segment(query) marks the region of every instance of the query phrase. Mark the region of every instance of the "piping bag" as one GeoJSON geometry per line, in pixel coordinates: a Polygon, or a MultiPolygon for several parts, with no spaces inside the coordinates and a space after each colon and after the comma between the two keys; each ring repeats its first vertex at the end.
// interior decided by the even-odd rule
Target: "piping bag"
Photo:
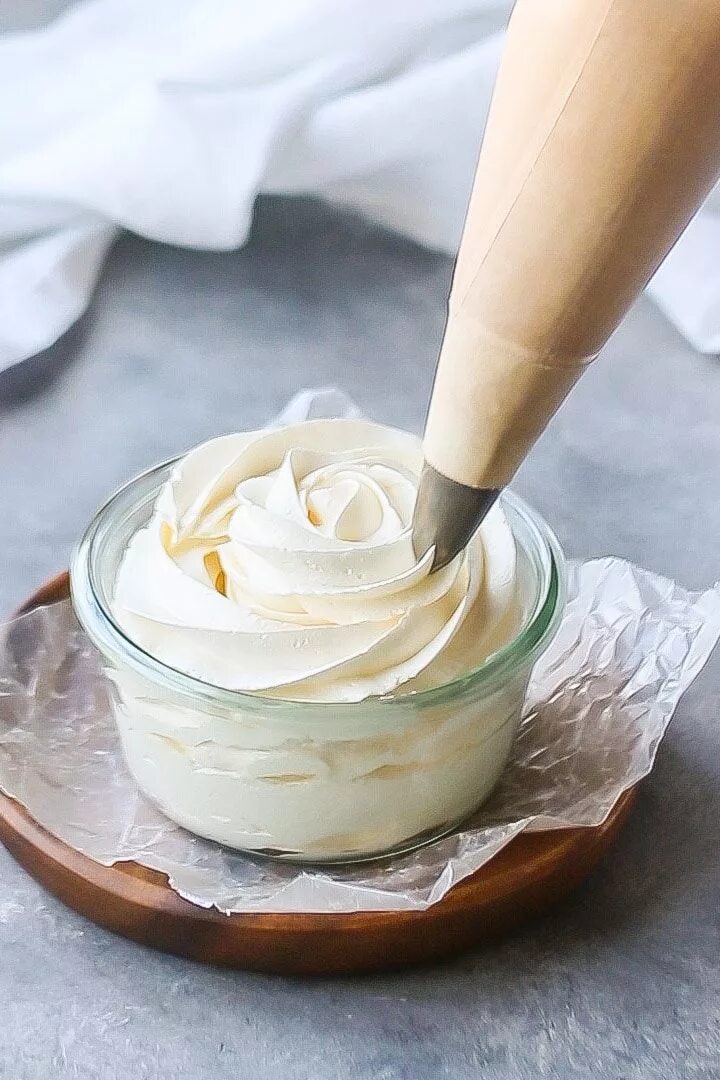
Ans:
{"type": "Polygon", "coordinates": [[[425,461],[413,520],[413,544],[419,557],[435,546],[434,569],[446,564],[464,547],[584,369],[599,352],[712,187],[720,171],[720,0],[518,0],[510,23],[480,156],[449,298],[448,317],[423,437],[425,461]]]}

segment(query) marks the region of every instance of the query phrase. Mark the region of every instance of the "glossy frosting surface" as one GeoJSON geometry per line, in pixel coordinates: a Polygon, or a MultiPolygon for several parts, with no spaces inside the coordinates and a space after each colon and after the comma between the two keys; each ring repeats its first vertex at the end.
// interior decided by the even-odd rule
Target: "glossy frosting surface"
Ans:
{"type": "Polygon", "coordinates": [[[180,460],[161,492],[149,523],[132,538],[118,572],[112,609],[120,625],[142,648],[167,664],[219,687],[294,700],[350,702],[439,685],[478,666],[485,657],[512,638],[519,628],[515,542],[500,507],[495,507],[467,551],[445,569],[430,575],[431,553],[417,561],[412,548],[410,527],[422,457],[421,443],[414,435],[363,420],[315,420],[279,428],[219,437],[197,447],[180,460]]]}

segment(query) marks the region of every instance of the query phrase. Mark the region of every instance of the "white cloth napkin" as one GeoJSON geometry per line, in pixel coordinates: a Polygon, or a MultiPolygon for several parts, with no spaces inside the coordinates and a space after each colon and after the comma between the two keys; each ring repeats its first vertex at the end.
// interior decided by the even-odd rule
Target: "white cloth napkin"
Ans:
{"type": "MultiPolygon", "coordinates": [[[[245,242],[257,192],[312,193],[353,208],[434,248],[453,252],[456,248],[509,10],[510,0],[184,0],[93,0],[75,7],[44,30],[0,38],[0,356],[1,369],[48,346],[82,313],[90,298],[109,245],[120,226],[157,240],[198,248],[231,249],[245,242]]],[[[702,213],[652,285],[653,295],[681,331],[701,350],[720,350],[720,209],[717,204],[702,213]]]]}

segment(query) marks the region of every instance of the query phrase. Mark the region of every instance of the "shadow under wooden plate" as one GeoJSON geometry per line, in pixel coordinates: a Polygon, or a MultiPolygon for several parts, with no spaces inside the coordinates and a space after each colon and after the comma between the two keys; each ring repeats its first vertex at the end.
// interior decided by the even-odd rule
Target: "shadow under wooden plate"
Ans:
{"type": "MultiPolygon", "coordinates": [[[[0,794],[0,839],[19,863],[59,899],[100,925],[140,943],[207,963],[286,974],[333,975],[394,968],[449,956],[491,938],[552,907],[587,877],[617,836],[632,807],[636,788],[624,793],[602,826],[520,835],[479,872],[455,886],[441,901],[424,911],[374,911],[345,914],[239,914],[228,916],[196,906],[180,898],[168,885],[166,876],[131,862],[105,868],[48,833],[17,802],[0,794]]],[[[46,584],[23,607],[23,611],[68,597],[68,575],[64,573],[46,584]]]]}

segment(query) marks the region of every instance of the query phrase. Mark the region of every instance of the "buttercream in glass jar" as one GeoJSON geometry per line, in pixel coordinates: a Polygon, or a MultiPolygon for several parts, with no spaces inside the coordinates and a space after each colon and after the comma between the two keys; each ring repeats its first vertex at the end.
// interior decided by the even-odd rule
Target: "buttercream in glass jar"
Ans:
{"type": "Polygon", "coordinates": [[[540,518],[511,493],[505,493],[464,555],[435,575],[412,551],[410,524],[422,454],[419,439],[364,420],[322,420],[216,439],[130,482],[99,511],[77,550],[71,573],[74,608],[87,633],[105,657],[124,754],[138,785],[171,819],[198,834],[236,848],[292,859],[350,860],[413,847],[453,828],[488,796],[502,771],[518,726],[530,669],[558,625],[564,598],[563,560],[556,542],[540,518]]]}

